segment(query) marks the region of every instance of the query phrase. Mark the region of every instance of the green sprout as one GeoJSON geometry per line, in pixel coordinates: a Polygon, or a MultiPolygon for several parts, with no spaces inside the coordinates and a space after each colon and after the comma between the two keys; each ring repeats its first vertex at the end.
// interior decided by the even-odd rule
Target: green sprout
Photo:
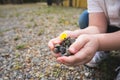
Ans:
{"type": "Polygon", "coordinates": [[[16,49],[20,50],[18,49],[25,49],[26,48],[26,44],[19,44],[21,45],[17,45],[16,48],[16,49]]]}

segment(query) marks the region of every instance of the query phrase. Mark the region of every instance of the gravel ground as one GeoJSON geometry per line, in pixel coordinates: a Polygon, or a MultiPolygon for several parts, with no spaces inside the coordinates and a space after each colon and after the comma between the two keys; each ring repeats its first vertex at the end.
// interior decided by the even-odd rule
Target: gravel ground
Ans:
{"type": "MultiPolygon", "coordinates": [[[[112,80],[115,75],[110,73],[111,69],[114,73],[115,68],[118,66],[119,62],[120,62],[118,57],[117,61],[113,56],[111,61],[111,58],[106,60],[105,62],[101,64],[99,69],[91,69],[91,71],[95,73],[94,74],[89,74],[86,70],[90,72],[87,67],[82,65],[74,67],[70,67],[57,63],[54,57],[52,56],[50,51],[47,45],[48,41],[54,37],[58,36],[62,31],[67,30],[74,30],[79,28],[78,25],[78,18],[83,9],[77,8],[72,8],[56,6],[49,7],[45,4],[41,3],[37,3],[35,4],[14,5],[0,5],[0,80],[112,80]],[[116,60],[116,62],[114,67],[107,68],[112,65],[111,64],[109,64],[114,60],[116,60]],[[95,79],[93,79],[93,75],[94,75],[95,79]]],[[[120,51],[116,52],[111,53],[115,53],[115,57],[119,52],[120,51]]]]}

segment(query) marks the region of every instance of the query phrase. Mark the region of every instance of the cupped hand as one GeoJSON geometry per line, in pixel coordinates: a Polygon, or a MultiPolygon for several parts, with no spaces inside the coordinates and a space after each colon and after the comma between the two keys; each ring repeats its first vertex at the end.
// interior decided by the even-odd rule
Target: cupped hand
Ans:
{"type": "Polygon", "coordinates": [[[58,57],[57,60],[59,62],[66,65],[73,66],[79,65],[87,63],[92,59],[95,54],[95,53],[98,49],[99,45],[99,40],[98,42],[97,36],[93,35],[90,35],[86,34],[84,35],[80,35],[72,45],[70,46],[69,51],[75,55],[70,56],[66,56],[58,57]]]}
{"type": "MultiPolygon", "coordinates": [[[[60,44],[63,40],[60,39],[60,35],[63,33],[66,33],[67,35],[67,37],[73,37],[71,38],[77,37],[74,35],[77,35],[73,32],[75,31],[65,31],[61,33],[58,37],[51,39],[48,43],[48,47],[53,51],[56,44],[60,44]]],[[[56,57],[61,56],[58,54],[54,54],[54,53],[52,54],[56,57]]]]}

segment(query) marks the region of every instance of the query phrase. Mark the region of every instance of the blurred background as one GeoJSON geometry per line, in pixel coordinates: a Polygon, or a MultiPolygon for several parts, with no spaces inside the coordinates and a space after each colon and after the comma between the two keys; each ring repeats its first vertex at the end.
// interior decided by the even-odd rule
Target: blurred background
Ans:
{"type": "Polygon", "coordinates": [[[49,5],[50,6],[54,3],[57,5],[67,6],[74,7],[79,7],[86,8],[87,6],[87,0],[0,0],[0,4],[18,4],[31,3],[42,2],[46,2],[48,6],[49,5]]]}

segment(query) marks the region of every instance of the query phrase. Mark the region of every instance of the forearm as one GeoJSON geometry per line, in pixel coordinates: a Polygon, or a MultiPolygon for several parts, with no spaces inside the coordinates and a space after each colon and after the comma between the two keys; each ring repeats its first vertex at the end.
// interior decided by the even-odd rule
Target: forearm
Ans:
{"type": "Polygon", "coordinates": [[[76,30],[73,32],[77,35],[74,36],[78,36],[82,34],[97,34],[106,32],[106,29],[102,29],[95,26],[90,26],[84,29],[76,30]]]}
{"type": "Polygon", "coordinates": [[[102,12],[97,12],[93,13],[89,13],[89,26],[87,28],[74,31],[74,33],[77,35],[75,36],[79,36],[81,34],[94,34],[105,33],[107,29],[107,20],[105,14],[102,12]]]}
{"type": "Polygon", "coordinates": [[[106,32],[106,28],[104,27],[105,28],[102,27],[94,26],[91,26],[87,27],[87,28],[82,30],[81,33],[91,34],[95,34],[104,33],[106,32]]]}
{"type": "Polygon", "coordinates": [[[120,50],[120,31],[119,31],[112,33],[100,34],[96,34],[97,39],[98,37],[99,45],[99,50],[107,51],[108,50],[120,50]]]}

